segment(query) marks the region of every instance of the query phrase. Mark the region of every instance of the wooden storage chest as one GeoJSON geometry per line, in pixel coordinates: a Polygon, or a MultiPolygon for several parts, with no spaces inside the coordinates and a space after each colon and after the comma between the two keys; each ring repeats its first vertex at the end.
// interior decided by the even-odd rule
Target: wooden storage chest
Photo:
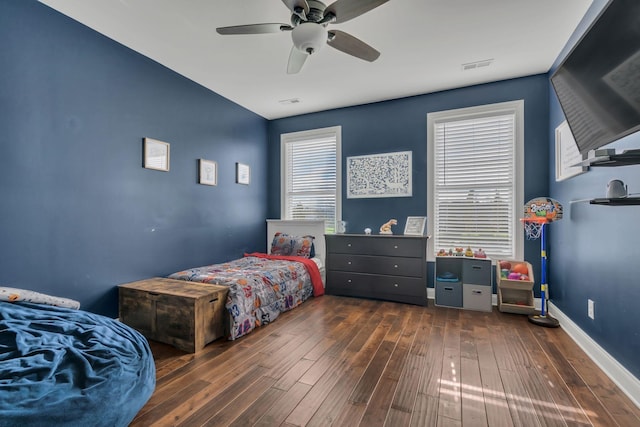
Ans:
{"type": "Polygon", "coordinates": [[[225,306],[228,289],[222,286],[162,278],[153,278],[140,281],[119,285],[119,320],[134,328],[150,339],[169,344],[188,352],[197,352],[210,342],[226,335],[226,311],[225,306]]]}

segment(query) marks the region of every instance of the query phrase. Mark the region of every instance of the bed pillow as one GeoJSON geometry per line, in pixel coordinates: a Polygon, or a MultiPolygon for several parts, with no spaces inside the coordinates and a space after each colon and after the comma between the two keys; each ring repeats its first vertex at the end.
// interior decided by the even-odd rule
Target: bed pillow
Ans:
{"type": "Polygon", "coordinates": [[[294,236],[284,233],[278,232],[275,233],[271,248],[271,255],[292,256],[300,256],[306,258],[310,258],[314,256],[315,249],[313,243],[314,237],[309,235],[303,236],[294,236]]]}
{"type": "Polygon", "coordinates": [[[21,301],[67,308],[75,309],[79,309],[80,303],[77,301],[71,299],[52,296],[28,290],[8,287],[0,287],[0,301],[14,302],[21,301]]]}

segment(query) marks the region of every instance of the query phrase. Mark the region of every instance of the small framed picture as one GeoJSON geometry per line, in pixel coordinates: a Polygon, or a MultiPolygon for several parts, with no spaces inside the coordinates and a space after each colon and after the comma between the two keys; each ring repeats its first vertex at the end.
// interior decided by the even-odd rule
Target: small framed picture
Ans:
{"type": "Polygon", "coordinates": [[[162,171],[169,171],[170,163],[170,144],[168,143],[149,138],[144,138],[143,159],[143,166],[144,168],[162,171]]]}
{"type": "Polygon", "coordinates": [[[561,181],[578,175],[587,171],[588,167],[581,165],[582,157],[578,149],[572,133],[566,120],[558,126],[555,131],[555,150],[556,172],[556,181],[561,181]]]}
{"type": "Polygon", "coordinates": [[[427,217],[409,216],[406,222],[404,231],[404,235],[416,235],[420,236],[424,235],[425,231],[426,221],[427,223],[427,217]]]}
{"type": "Polygon", "coordinates": [[[217,186],[217,162],[203,159],[199,159],[199,183],[204,185],[217,186]]]}
{"type": "Polygon", "coordinates": [[[250,168],[248,165],[240,163],[236,163],[236,183],[247,185],[249,185],[250,181],[250,168]]]}

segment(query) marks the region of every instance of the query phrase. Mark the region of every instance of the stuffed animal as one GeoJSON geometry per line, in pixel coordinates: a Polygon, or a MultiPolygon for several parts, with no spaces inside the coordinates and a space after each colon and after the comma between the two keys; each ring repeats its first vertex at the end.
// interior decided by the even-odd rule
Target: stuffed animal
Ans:
{"type": "Polygon", "coordinates": [[[395,219],[390,219],[389,221],[384,224],[380,227],[380,234],[393,234],[391,230],[391,226],[396,225],[397,225],[397,220],[395,219]]]}

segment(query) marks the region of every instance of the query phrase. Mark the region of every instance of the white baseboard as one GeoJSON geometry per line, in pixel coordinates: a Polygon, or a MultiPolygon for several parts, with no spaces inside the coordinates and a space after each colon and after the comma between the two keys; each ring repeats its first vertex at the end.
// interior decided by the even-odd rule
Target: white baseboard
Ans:
{"type": "Polygon", "coordinates": [[[557,308],[553,303],[549,303],[549,311],[550,315],[558,319],[562,328],[576,343],[630,399],[640,409],[640,380],[637,378],[608,353],[581,329],[568,317],[557,308]]]}
{"type": "MultiPolygon", "coordinates": [[[[548,313],[559,321],[562,328],[573,340],[591,359],[627,396],[640,409],[640,380],[638,379],[583,331],[567,316],[552,303],[548,304],[548,313]]],[[[435,288],[427,288],[427,295],[428,299],[435,299],[435,288]]],[[[538,311],[541,309],[541,298],[534,298],[534,305],[538,311]]],[[[492,304],[497,307],[497,294],[492,294],[492,304]]]]}

